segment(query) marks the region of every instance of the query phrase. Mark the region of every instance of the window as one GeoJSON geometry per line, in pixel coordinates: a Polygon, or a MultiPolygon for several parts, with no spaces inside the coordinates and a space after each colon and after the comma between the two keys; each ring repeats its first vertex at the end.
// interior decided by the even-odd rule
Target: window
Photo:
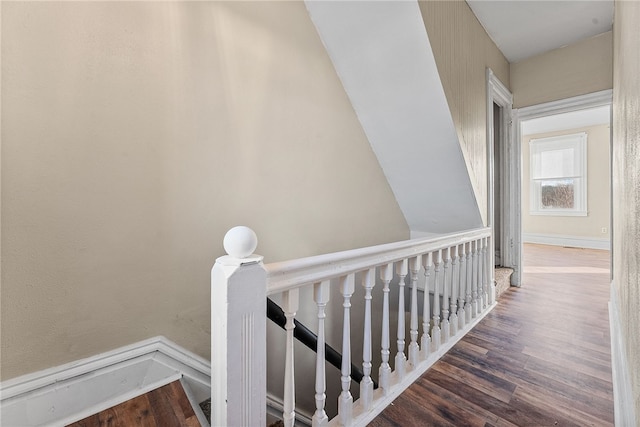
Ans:
{"type": "Polygon", "coordinates": [[[530,157],[531,193],[530,213],[534,215],[587,216],[587,194],[586,163],[587,137],[586,133],[579,133],[554,137],[530,140],[530,157]]]}

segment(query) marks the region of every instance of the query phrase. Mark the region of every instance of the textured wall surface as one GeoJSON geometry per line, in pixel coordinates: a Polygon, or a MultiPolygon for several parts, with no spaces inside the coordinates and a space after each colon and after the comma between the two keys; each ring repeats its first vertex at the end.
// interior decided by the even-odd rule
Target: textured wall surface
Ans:
{"type": "Polygon", "coordinates": [[[582,41],[511,64],[510,71],[511,90],[514,95],[514,108],[524,107],[604,90],[612,88],[613,81],[612,72],[613,67],[612,56],[613,51],[612,32],[607,32],[582,41]]]}
{"type": "Polygon", "coordinates": [[[600,232],[604,226],[608,231],[610,224],[610,125],[600,125],[591,127],[552,132],[541,134],[524,136],[522,141],[522,233],[533,233],[562,235],[597,238],[607,238],[609,234],[600,232]],[[529,141],[532,139],[571,134],[581,132],[587,132],[587,216],[560,216],[530,215],[530,150],[529,141]]]}
{"type": "Polygon", "coordinates": [[[489,37],[465,1],[419,1],[420,8],[450,109],[462,148],[483,219],[486,225],[487,196],[486,121],[486,67],[491,68],[498,79],[509,88],[509,64],[502,54],[489,37]]]}
{"type": "Polygon", "coordinates": [[[613,251],[613,261],[614,281],[620,304],[621,321],[635,401],[635,414],[640,417],[640,221],[640,81],[639,77],[640,63],[640,2],[617,1],[615,6],[614,43],[613,146],[613,251]]]}
{"type": "Polygon", "coordinates": [[[128,2],[2,2],[2,267],[1,346],[3,379],[72,361],[160,334],[207,358],[210,350],[210,270],[216,257],[222,255],[222,239],[227,229],[239,223],[253,227],[260,241],[257,251],[273,261],[405,239],[410,232],[302,2],[128,2]]]}

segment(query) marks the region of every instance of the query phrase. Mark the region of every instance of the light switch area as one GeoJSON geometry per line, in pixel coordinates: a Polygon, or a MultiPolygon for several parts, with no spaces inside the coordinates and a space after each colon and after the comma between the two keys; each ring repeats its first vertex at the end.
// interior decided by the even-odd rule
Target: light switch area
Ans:
{"type": "Polygon", "coordinates": [[[601,229],[601,233],[606,234],[607,232],[607,227],[602,227],[601,229]]]}

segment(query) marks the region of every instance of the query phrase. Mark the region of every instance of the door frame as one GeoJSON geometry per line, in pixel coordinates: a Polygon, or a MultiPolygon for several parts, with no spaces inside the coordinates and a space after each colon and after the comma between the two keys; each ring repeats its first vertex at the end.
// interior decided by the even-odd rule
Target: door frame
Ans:
{"type": "MultiPolygon", "coordinates": [[[[513,134],[513,138],[516,143],[518,155],[516,163],[518,170],[518,189],[520,189],[521,165],[521,143],[522,137],[521,126],[523,121],[559,114],[599,107],[606,105],[612,105],[613,95],[613,89],[600,91],[559,100],[533,105],[512,110],[513,134]]],[[[520,258],[518,265],[522,265],[521,254],[522,254],[521,201],[521,194],[519,190],[518,195],[517,211],[518,221],[518,255],[520,258]]],[[[520,286],[521,276],[521,272],[519,268],[517,280],[518,281],[516,286],[520,286]]]]}
{"type": "MultiPolygon", "coordinates": [[[[521,264],[520,235],[520,160],[519,144],[514,144],[514,135],[512,129],[512,112],[513,96],[503,83],[497,78],[491,69],[486,68],[487,100],[486,110],[487,114],[486,128],[487,132],[487,225],[493,230],[495,226],[495,168],[499,168],[501,178],[499,191],[501,204],[500,209],[500,237],[501,265],[515,269],[510,283],[515,286],[520,286],[520,268],[521,264]],[[502,109],[501,126],[502,130],[499,143],[500,155],[500,165],[494,165],[494,120],[493,107],[494,103],[502,109]]],[[[492,238],[490,246],[491,266],[495,266],[495,243],[492,238]]],[[[491,267],[491,282],[494,283],[494,269],[491,267]]]]}

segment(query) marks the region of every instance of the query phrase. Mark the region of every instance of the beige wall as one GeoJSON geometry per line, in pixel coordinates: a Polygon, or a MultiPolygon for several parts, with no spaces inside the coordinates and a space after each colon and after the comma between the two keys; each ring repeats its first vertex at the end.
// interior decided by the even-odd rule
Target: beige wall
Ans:
{"type": "Polygon", "coordinates": [[[511,64],[510,71],[511,90],[514,95],[514,108],[524,107],[604,90],[612,88],[613,81],[612,74],[613,67],[612,56],[613,48],[611,31],[591,38],[511,64]]]}
{"type": "Polygon", "coordinates": [[[600,239],[608,237],[608,233],[603,234],[601,230],[604,226],[608,231],[610,224],[610,172],[609,174],[610,128],[607,124],[596,126],[532,135],[522,137],[522,233],[529,233],[571,236],[600,239]],[[588,216],[560,216],[530,215],[530,154],[529,141],[533,139],[578,133],[579,132],[587,132],[587,206],[588,216]]]}
{"type": "Polygon", "coordinates": [[[509,64],[482,27],[465,1],[419,1],[420,7],[443,86],[462,148],[483,219],[486,225],[487,195],[486,144],[486,99],[486,68],[491,68],[498,79],[509,88],[509,64]]]}
{"type": "Polygon", "coordinates": [[[273,261],[409,238],[408,228],[302,2],[179,2],[95,2],[2,2],[2,307],[2,379],[8,378],[82,358],[160,334],[205,357],[210,357],[210,269],[216,257],[222,255],[222,238],[227,229],[240,223],[253,227],[259,236],[258,252],[273,261]]]}
{"type": "Polygon", "coordinates": [[[640,20],[640,2],[617,1],[615,5],[614,45],[613,144],[613,252],[613,260],[614,282],[620,302],[621,324],[623,332],[635,401],[635,416],[640,418],[640,223],[640,80],[637,75],[640,68],[640,31],[638,27],[640,20]]]}

